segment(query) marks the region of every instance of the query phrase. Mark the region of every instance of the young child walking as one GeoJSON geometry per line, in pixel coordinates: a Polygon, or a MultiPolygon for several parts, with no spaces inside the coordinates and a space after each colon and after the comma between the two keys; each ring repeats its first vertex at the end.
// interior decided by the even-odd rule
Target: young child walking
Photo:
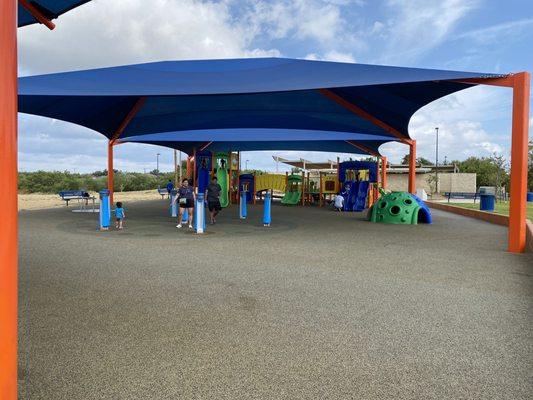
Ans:
{"type": "Polygon", "coordinates": [[[122,202],[118,202],[116,203],[115,214],[116,220],[115,224],[115,228],[122,230],[123,228],[123,221],[125,217],[125,214],[122,202]]]}

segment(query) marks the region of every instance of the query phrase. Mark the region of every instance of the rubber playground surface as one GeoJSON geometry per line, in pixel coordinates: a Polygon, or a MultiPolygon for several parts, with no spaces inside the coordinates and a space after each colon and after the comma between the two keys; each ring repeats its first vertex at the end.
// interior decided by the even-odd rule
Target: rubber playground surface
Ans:
{"type": "Polygon", "coordinates": [[[20,398],[37,399],[508,399],[528,399],[533,391],[533,255],[506,254],[506,228],[434,210],[434,225],[396,226],[369,223],[359,214],[333,212],[316,208],[272,206],[272,227],[261,226],[261,205],[249,207],[249,219],[239,221],[237,205],[223,211],[217,224],[200,237],[184,229],[178,231],[168,213],[168,201],[158,200],[125,204],[127,218],[124,231],[98,232],[96,215],[72,213],[67,208],[20,212],[20,341],[19,378],[20,398]]]}

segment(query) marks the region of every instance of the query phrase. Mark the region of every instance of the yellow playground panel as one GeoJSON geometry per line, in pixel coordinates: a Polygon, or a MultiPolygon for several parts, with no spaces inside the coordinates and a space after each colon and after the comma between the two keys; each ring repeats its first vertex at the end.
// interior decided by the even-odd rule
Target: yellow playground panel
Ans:
{"type": "Polygon", "coordinates": [[[322,185],[321,192],[325,194],[330,194],[337,193],[338,191],[338,178],[336,174],[334,175],[323,175],[322,178],[322,185]]]}
{"type": "Polygon", "coordinates": [[[286,176],[278,174],[264,174],[260,175],[257,175],[255,179],[255,191],[258,192],[265,190],[270,189],[277,191],[284,192],[286,191],[286,176]]]}

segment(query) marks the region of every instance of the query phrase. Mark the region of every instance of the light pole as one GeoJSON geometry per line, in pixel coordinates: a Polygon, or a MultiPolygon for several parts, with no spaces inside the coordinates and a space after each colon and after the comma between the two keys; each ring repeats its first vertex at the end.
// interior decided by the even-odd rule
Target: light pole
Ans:
{"type": "Polygon", "coordinates": [[[159,174],[159,159],[160,153],[157,153],[156,156],[156,174],[159,174]]]}
{"type": "Polygon", "coordinates": [[[248,164],[249,160],[245,160],[245,170],[248,170],[248,164]]]}
{"type": "Polygon", "coordinates": [[[437,127],[435,128],[436,132],[436,154],[435,173],[435,192],[438,193],[438,148],[439,140],[438,142],[439,136],[439,127],[437,127]]]}

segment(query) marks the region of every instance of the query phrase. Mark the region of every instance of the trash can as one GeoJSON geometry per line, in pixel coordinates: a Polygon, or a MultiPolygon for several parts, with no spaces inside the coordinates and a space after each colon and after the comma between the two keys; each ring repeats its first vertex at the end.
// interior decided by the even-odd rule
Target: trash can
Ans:
{"type": "Polygon", "coordinates": [[[495,207],[495,196],[491,194],[481,194],[480,197],[480,210],[485,211],[490,211],[490,212],[494,211],[495,207]]]}
{"type": "Polygon", "coordinates": [[[527,195],[527,202],[533,202],[533,192],[528,192],[527,195]]]}

